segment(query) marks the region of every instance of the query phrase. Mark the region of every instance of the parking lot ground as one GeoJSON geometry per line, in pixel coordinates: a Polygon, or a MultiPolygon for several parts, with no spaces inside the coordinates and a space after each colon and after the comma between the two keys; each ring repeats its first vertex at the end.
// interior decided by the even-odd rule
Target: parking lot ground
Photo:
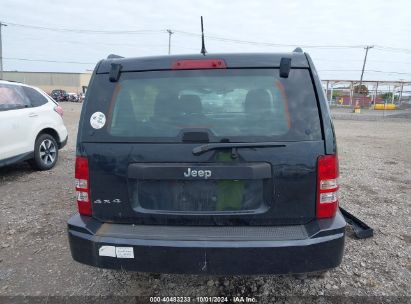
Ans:
{"type": "Polygon", "coordinates": [[[339,149],[341,184],[341,205],[375,229],[375,237],[364,240],[354,239],[350,228],[347,233],[344,259],[340,267],[330,271],[320,278],[296,278],[289,276],[213,277],[178,275],[161,275],[113,271],[94,268],[74,262],[70,256],[66,231],[66,221],[76,210],[74,184],[75,139],[81,104],[63,103],[64,119],[69,131],[69,144],[61,151],[59,163],[54,170],[43,172],[35,172],[26,163],[0,168],[0,295],[136,295],[193,296],[240,295],[244,296],[321,295],[344,295],[411,296],[411,199],[411,119],[358,120],[336,119],[335,124],[339,149]]]}
{"type": "Polygon", "coordinates": [[[348,120],[357,120],[361,121],[368,120],[380,120],[378,121],[389,119],[387,120],[394,119],[411,119],[411,108],[407,108],[406,110],[383,110],[361,109],[359,113],[353,113],[353,108],[332,108],[332,115],[334,119],[343,120],[343,119],[348,120]]]}

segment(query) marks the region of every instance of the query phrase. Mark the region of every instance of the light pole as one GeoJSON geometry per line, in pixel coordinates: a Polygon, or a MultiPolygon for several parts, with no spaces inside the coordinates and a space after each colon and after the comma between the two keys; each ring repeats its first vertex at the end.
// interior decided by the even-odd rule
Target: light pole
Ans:
{"type": "Polygon", "coordinates": [[[169,29],[165,30],[168,32],[169,36],[168,51],[168,55],[172,54],[171,53],[171,35],[175,33],[169,29]]]}
{"type": "Polygon", "coordinates": [[[5,24],[0,21],[0,79],[3,79],[3,64],[2,47],[2,28],[3,26],[7,26],[7,24],[5,24]]]}

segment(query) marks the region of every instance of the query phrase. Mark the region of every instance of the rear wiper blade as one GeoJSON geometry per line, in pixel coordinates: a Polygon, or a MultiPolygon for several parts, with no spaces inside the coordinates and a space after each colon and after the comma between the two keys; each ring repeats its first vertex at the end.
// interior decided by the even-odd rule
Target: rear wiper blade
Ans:
{"type": "Polygon", "coordinates": [[[206,144],[193,148],[192,153],[195,155],[199,155],[206,152],[211,150],[222,149],[232,148],[233,150],[232,154],[235,154],[235,149],[240,148],[247,148],[268,147],[283,147],[287,146],[285,144],[281,144],[269,142],[261,142],[259,143],[216,143],[206,144]]]}

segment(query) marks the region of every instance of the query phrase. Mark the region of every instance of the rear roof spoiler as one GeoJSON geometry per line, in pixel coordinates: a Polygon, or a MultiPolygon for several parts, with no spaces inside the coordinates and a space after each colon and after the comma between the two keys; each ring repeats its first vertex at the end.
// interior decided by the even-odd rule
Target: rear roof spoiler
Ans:
{"type": "MultiPolygon", "coordinates": [[[[232,68],[257,68],[280,67],[281,58],[292,58],[291,68],[309,68],[309,64],[304,54],[305,53],[293,52],[289,52],[287,53],[247,53],[241,54],[237,53],[231,54],[226,53],[220,54],[213,54],[213,58],[223,59],[226,63],[227,67],[232,68]]],[[[126,72],[164,70],[172,69],[173,62],[180,60],[204,60],[204,56],[199,54],[185,55],[170,55],[146,57],[122,58],[117,55],[110,55],[110,58],[102,61],[97,70],[97,74],[106,73],[110,72],[112,63],[120,63],[122,66],[121,72],[126,72]]]]}

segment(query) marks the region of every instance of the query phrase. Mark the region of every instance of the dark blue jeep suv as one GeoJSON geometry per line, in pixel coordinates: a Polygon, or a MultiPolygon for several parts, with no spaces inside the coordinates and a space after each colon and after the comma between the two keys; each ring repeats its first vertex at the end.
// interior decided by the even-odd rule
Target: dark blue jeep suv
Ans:
{"type": "Polygon", "coordinates": [[[68,219],[68,233],[72,257],[79,262],[98,267],[162,273],[218,274],[276,274],[317,272],[338,266],[342,260],[346,222],[338,209],[338,164],[335,134],[321,83],[309,55],[298,49],[290,53],[268,54],[219,54],[125,58],[113,56],[99,62],[94,71],[83,107],[79,124],[75,173],[78,209],[79,213],[68,219]]]}

